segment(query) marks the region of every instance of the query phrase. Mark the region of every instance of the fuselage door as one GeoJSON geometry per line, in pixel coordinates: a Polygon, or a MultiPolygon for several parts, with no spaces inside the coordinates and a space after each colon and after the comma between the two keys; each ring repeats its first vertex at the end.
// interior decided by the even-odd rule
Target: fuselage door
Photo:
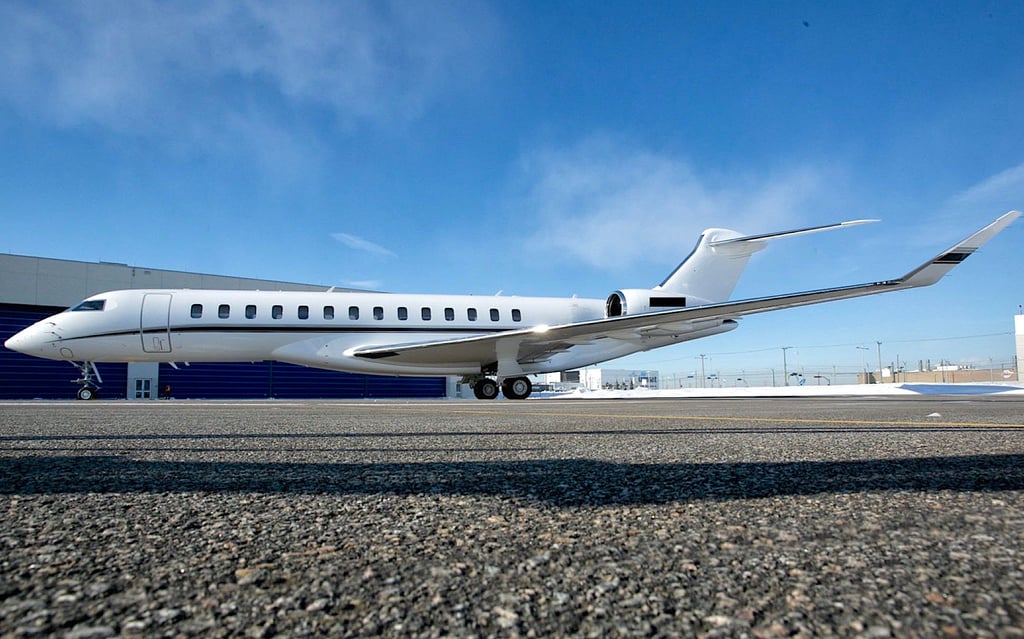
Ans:
{"type": "Polygon", "coordinates": [[[144,352],[171,352],[171,343],[169,329],[169,322],[170,304],[172,295],[167,293],[153,293],[144,295],[141,313],[141,344],[144,352]]]}

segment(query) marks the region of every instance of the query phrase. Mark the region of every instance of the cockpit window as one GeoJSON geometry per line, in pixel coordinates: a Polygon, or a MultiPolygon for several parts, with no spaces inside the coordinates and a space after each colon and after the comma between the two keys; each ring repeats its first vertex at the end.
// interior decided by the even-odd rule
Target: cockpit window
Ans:
{"type": "Polygon", "coordinates": [[[92,300],[86,300],[71,308],[70,311],[103,311],[105,304],[105,299],[94,299],[92,300]]]}

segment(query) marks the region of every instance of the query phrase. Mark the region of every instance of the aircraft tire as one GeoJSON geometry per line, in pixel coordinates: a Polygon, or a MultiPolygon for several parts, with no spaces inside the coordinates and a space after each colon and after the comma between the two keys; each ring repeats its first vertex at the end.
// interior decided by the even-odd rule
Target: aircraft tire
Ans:
{"type": "Polygon", "coordinates": [[[78,390],[77,395],[77,399],[82,400],[91,400],[96,398],[97,394],[94,388],[87,387],[83,387],[78,390]]]}
{"type": "Polygon", "coordinates": [[[532,393],[532,385],[529,379],[525,377],[516,377],[503,380],[502,385],[502,393],[506,398],[517,400],[525,399],[532,393]]]}
{"type": "Polygon", "coordinates": [[[494,380],[487,378],[482,378],[475,383],[473,387],[474,394],[477,399],[488,400],[492,400],[497,397],[499,389],[497,384],[494,380]]]}

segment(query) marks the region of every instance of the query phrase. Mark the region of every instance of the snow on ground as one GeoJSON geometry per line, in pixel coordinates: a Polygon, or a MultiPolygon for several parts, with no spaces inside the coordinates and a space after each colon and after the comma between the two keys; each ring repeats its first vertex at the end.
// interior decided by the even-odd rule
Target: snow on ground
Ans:
{"type": "Polygon", "coordinates": [[[1002,383],[995,382],[984,384],[927,384],[913,383],[891,384],[818,385],[763,387],[695,388],[652,390],[645,389],[625,390],[591,390],[581,389],[568,393],[536,393],[533,397],[540,399],[603,399],[626,398],[682,398],[715,397],[796,397],[834,396],[929,395],[990,395],[994,394],[1024,396],[1024,383],[1002,383]]]}

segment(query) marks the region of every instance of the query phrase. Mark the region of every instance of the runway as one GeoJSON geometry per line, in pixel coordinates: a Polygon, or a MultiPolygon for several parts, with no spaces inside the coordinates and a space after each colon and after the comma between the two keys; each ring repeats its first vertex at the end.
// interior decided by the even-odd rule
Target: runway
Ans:
{"type": "Polygon", "coordinates": [[[893,397],[564,401],[304,402],[0,402],[0,637],[153,635],[524,636],[1024,636],[1024,397],[893,397]]]}

